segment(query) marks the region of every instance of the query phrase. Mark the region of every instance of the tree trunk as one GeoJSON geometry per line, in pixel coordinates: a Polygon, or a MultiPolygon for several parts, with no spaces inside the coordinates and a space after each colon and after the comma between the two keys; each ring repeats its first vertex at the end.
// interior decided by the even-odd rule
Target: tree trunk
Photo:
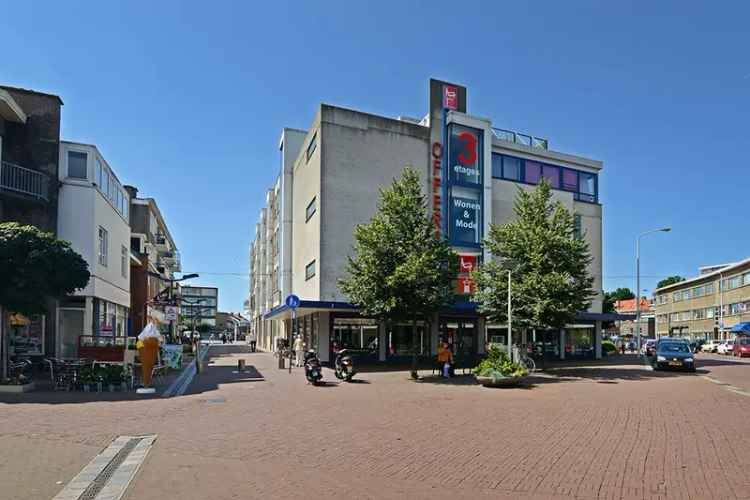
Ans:
{"type": "Polygon", "coordinates": [[[416,380],[418,377],[418,371],[417,373],[418,365],[418,357],[417,350],[418,342],[417,327],[417,323],[416,318],[412,318],[412,329],[413,343],[412,350],[413,354],[412,359],[411,378],[416,380]]]}

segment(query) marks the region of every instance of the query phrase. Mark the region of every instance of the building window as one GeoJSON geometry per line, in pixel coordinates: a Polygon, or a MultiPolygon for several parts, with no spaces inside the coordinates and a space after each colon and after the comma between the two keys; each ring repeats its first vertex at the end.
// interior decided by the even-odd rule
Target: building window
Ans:
{"type": "Polygon", "coordinates": [[[524,182],[531,184],[538,184],[541,177],[541,164],[531,161],[525,161],[525,169],[524,182]]]}
{"type": "Polygon", "coordinates": [[[502,178],[502,164],[503,156],[497,153],[492,153],[491,159],[492,165],[492,177],[497,178],[502,178]]]}
{"type": "Polygon", "coordinates": [[[309,162],[310,158],[316,149],[317,145],[317,133],[316,131],[307,147],[306,152],[306,162],[309,162]]]}
{"type": "Polygon", "coordinates": [[[567,191],[578,192],[578,173],[577,171],[566,168],[562,170],[562,189],[567,191]]]}
{"type": "Polygon", "coordinates": [[[96,181],[97,185],[101,188],[103,175],[104,170],[100,160],[97,157],[96,162],[96,181]]]}
{"type": "Polygon", "coordinates": [[[579,172],[579,199],[583,201],[596,202],[596,175],[584,172],[579,172]]]}
{"type": "Polygon", "coordinates": [[[521,160],[517,158],[504,156],[503,159],[503,167],[502,178],[509,180],[517,181],[521,181],[521,160]]]}
{"type": "Polygon", "coordinates": [[[128,278],[128,250],[125,246],[121,246],[121,273],[123,278],[128,278]]]}
{"type": "Polygon", "coordinates": [[[577,214],[574,214],[574,238],[579,240],[583,239],[582,219],[581,215],[577,214]]]}
{"type": "Polygon", "coordinates": [[[684,290],[682,293],[682,300],[690,300],[691,296],[691,290],[684,290]]]}
{"type": "Polygon", "coordinates": [[[704,295],[704,287],[702,286],[694,288],[693,291],[693,296],[696,298],[700,297],[704,295]]]}
{"type": "Polygon", "coordinates": [[[678,302],[682,300],[682,296],[681,292],[678,291],[673,293],[673,302],[678,302]]]}
{"type": "Polygon", "coordinates": [[[310,220],[311,217],[315,214],[316,210],[316,197],[313,197],[313,198],[306,208],[306,222],[310,220]]]}
{"type": "Polygon", "coordinates": [[[100,264],[106,267],[108,260],[108,232],[104,228],[100,226],[98,232],[98,260],[100,264]]]}
{"type": "Polygon", "coordinates": [[[308,264],[305,269],[305,280],[308,280],[315,276],[316,272],[316,261],[314,260],[308,264]]]}
{"type": "Polygon", "coordinates": [[[82,179],[87,179],[87,154],[85,153],[74,151],[68,151],[68,177],[82,179]]]}
{"type": "Polygon", "coordinates": [[[715,288],[713,283],[708,283],[710,284],[705,285],[705,294],[707,295],[711,295],[715,293],[715,288]]]}
{"type": "Polygon", "coordinates": [[[542,177],[550,184],[552,188],[559,189],[560,187],[560,168],[555,166],[547,165],[543,165],[542,170],[542,177]]]}

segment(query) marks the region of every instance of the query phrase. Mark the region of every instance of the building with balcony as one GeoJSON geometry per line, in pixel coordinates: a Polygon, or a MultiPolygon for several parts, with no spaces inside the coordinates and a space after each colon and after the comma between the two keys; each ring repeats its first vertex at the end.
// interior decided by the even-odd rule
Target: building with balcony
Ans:
{"type": "Polygon", "coordinates": [[[699,276],[661,288],[656,290],[656,336],[678,336],[696,339],[727,339],[733,337],[732,328],[741,323],[750,321],[750,257],[735,263],[699,268],[699,276]]]}
{"type": "Polygon", "coordinates": [[[73,357],[77,355],[79,336],[127,336],[129,309],[131,304],[130,289],[130,226],[129,221],[130,197],[112,168],[95,145],[61,141],[60,147],[58,180],[60,184],[58,204],[58,237],[70,242],[73,249],[83,256],[89,266],[91,277],[86,287],[60,302],[58,310],[59,333],[56,352],[59,357],[73,357]]]}
{"type": "Polygon", "coordinates": [[[215,329],[217,325],[218,297],[218,288],[214,287],[198,286],[191,285],[180,287],[180,319],[183,324],[196,326],[205,325],[215,329]]]}
{"type": "Polygon", "coordinates": [[[337,281],[344,276],[347,256],[352,253],[354,227],[374,216],[381,188],[389,185],[408,165],[419,170],[435,226],[459,254],[467,270],[490,257],[482,243],[491,223],[501,224],[513,217],[513,205],[518,189],[529,190],[543,178],[553,185],[555,198],[575,214],[578,237],[587,239],[592,255],[590,270],[597,295],[588,311],[581,311],[576,320],[561,331],[531,331],[524,340],[525,332],[513,332],[515,343],[535,342],[551,357],[581,356],[598,357],[601,353],[601,322],[617,320],[619,316],[602,314],[602,208],[599,195],[599,179],[603,162],[551,150],[546,139],[495,128],[490,120],[467,112],[467,88],[431,79],[429,86],[429,112],[423,119],[385,117],[321,103],[308,131],[282,129],[279,147],[282,154],[277,180],[267,194],[250,251],[251,268],[249,301],[259,348],[269,350],[278,337],[288,338],[292,331],[304,334],[307,345],[318,349],[322,361],[330,360],[333,343],[368,351],[375,361],[401,360],[415,350],[423,356],[435,355],[439,338],[447,339],[456,353],[469,355],[482,352],[486,341],[506,344],[506,325],[489,323],[480,315],[471,299],[473,285],[467,273],[456,277],[456,304],[418,326],[419,345],[412,345],[411,325],[386,325],[372,318],[363,318],[338,289],[337,281]],[[292,292],[302,299],[294,325],[283,299],[292,292]]]}
{"type": "MultiPolygon", "coordinates": [[[[7,86],[0,86],[0,222],[15,222],[26,225],[32,225],[46,232],[57,234],[58,202],[58,173],[60,137],[61,98],[55,95],[7,86]]],[[[52,355],[55,351],[56,333],[56,301],[49,301],[45,306],[47,313],[30,318],[30,322],[13,330],[14,338],[10,339],[11,350],[10,355],[21,354],[32,356],[52,355]]],[[[3,335],[2,326],[8,313],[0,308],[0,340],[3,335]]]]}
{"type": "MultiPolygon", "coordinates": [[[[136,334],[144,328],[149,308],[153,307],[163,311],[170,298],[176,298],[179,292],[172,281],[175,277],[174,273],[181,271],[180,253],[155,199],[149,197],[143,198],[138,196],[138,189],[133,186],[124,186],[130,197],[130,223],[131,231],[129,248],[132,254],[130,269],[131,311],[132,331],[136,334]],[[169,292],[170,283],[175,288],[169,292]]],[[[163,334],[176,334],[177,324],[173,323],[160,325],[163,334]]]]}

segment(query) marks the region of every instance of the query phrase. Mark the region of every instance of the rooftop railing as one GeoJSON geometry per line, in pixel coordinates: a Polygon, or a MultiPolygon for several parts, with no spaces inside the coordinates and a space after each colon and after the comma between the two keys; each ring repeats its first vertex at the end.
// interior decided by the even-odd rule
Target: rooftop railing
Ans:
{"type": "Polygon", "coordinates": [[[11,191],[23,194],[49,202],[49,177],[44,173],[19,166],[10,162],[2,161],[0,164],[0,188],[11,191]]]}
{"type": "Polygon", "coordinates": [[[548,140],[543,138],[535,137],[530,135],[518,133],[514,131],[496,128],[492,127],[493,134],[497,139],[518,144],[521,144],[529,147],[547,150],[548,148],[548,140]]]}

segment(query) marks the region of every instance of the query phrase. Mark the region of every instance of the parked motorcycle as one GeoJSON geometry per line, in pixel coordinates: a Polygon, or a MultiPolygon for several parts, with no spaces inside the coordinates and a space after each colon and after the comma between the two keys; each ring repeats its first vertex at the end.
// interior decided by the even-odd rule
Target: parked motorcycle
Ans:
{"type": "Polygon", "coordinates": [[[346,349],[341,349],[337,354],[335,360],[335,375],[338,379],[350,382],[356,373],[354,368],[353,359],[346,349]]]}
{"type": "Polygon", "coordinates": [[[318,358],[314,350],[310,349],[305,354],[305,361],[304,365],[306,378],[308,382],[314,385],[318,385],[322,380],[323,377],[322,372],[322,367],[318,358]]]}

